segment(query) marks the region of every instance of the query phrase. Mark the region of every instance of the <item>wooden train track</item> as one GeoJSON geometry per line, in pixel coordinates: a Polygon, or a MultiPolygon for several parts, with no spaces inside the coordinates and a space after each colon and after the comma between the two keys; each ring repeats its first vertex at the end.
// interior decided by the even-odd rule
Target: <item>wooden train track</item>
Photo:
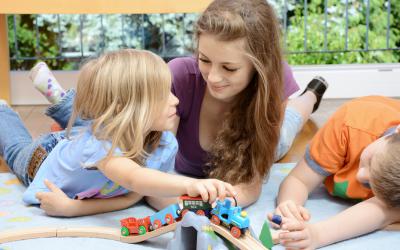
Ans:
{"type": "MultiPolygon", "coordinates": [[[[0,244],[15,241],[42,238],[50,238],[55,237],[59,238],[66,237],[82,237],[108,239],[128,243],[139,243],[144,241],[175,230],[178,222],[163,227],[154,231],[142,235],[132,236],[121,236],[119,228],[101,227],[41,227],[29,229],[25,229],[11,230],[0,232],[0,244]]],[[[238,239],[233,237],[225,227],[216,225],[211,222],[211,226],[215,232],[231,242],[236,246],[243,250],[264,250],[266,249],[259,241],[255,239],[248,233],[238,239]]],[[[400,231],[400,223],[396,223],[388,226],[383,230],[400,231]]],[[[278,236],[276,231],[272,236],[274,244],[278,244],[278,236]]]]}
{"type": "MultiPolygon", "coordinates": [[[[267,248],[262,245],[263,244],[250,235],[249,231],[245,234],[238,238],[233,237],[230,232],[226,227],[220,225],[216,225],[212,223],[211,223],[210,227],[212,227],[214,231],[232,243],[237,247],[242,250],[266,250],[267,248]]],[[[279,239],[278,238],[278,234],[273,234],[272,236],[274,244],[277,244],[279,239]]]]}
{"type": "MultiPolygon", "coordinates": [[[[139,243],[144,241],[175,230],[178,223],[174,223],[169,225],[168,225],[154,231],[148,232],[144,235],[128,236],[121,236],[119,228],[101,227],[43,227],[28,229],[11,230],[0,233],[0,245],[1,243],[40,238],[51,238],[55,237],[59,238],[66,237],[78,237],[97,238],[113,240],[128,243],[139,243]]],[[[248,234],[243,235],[240,239],[235,239],[225,227],[216,225],[211,223],[213,230],[228,240],[241,249],[246,250],[265,250],[266,248],[259,242],[248,234]]]]}
{"type": "Polygon", "coordinates": [[[100,227],[41,227],[29,229],[10,230],[0,233],[0,244],[3,243],[24,240],[40,238],[50,238],[55,237],[59,238],[66,237],[80,237],[95,238],[108,239],[122,242],[127,243],[138,243],[158,236],[175,230],[178,223],[174,223],[160,228],[154,231],[148,232],[144,235],[128,236],[121,236],[120,228],[100,227]]]}

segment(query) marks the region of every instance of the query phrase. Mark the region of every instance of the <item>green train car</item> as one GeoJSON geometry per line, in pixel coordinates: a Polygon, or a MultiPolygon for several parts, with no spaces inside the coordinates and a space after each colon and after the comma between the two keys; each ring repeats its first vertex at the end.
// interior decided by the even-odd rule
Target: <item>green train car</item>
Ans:
{"type": "Polygon", "coordinates": [[[181,199],[183,204],[182,213],[182,217],[189,211],[191,211],[199,215],[205,216],[209,218],[210,217],[210,213],[212,209],[211,204],[207,203],[209,202],[204,202],[200,196],[198,197],[181,196],[180,199],[181,199]]]}

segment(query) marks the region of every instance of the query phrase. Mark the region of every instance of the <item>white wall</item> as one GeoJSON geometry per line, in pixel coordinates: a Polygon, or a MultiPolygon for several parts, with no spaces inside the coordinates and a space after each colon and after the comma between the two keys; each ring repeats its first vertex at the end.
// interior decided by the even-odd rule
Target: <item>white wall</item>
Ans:
{"type": "MultiPolygon", "coordinates": [[[[400,63],[395,64],[341,65],[305,66],[293,66],[294,75],[302,91],[307,84],[314,76],[319,75],[324,77],[330,85],[325,97],[328,98],[351,98],[360,96],[376,94],[385,96],[400,97],[400,63]]],[[[46,99],[34,89],[32,84],[28,77],[28,71],[11,71],[11,97],[13,105],[22,105],[45,104],[47,103],[46,99]]],[[[53,71],[54,74],[64,88],[66,89],[76,86],[78,71],[53,71]]],[[[297,94],[292,95],[297,97],[297,94]]]]}
{"type": "Polygon", "coordinates": [[[400,63],[395,64],[377,64],[357,65],[353,64],[349,65],[333,65],[311,66],[292,66],[295,77],[302,91],[306,85],[315,75],[319,75],[325,78],[329,84],[329,88],[325,95],[326,98],[351,98],[368,95],[381,95],[395,97],[400,97],[400,63]]]}

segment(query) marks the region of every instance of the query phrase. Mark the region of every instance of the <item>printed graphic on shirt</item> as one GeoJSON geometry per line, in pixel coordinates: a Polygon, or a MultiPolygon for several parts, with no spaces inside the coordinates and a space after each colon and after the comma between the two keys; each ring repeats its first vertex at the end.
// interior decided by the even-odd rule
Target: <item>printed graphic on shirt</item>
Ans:
{"type": "Polygon", "coordinates": [[[119,185],[111,181],[109,181],[100,189],[93,189],[83,192],[77,194],[75,198],[75,199],[96,198],[109,198],[119,196],[128,193],[128,190],[125,189],[119,185]]]}
{"type": "Polygon", "coordinates": [[[347,199],[351,197],[348,197],[347,193],[349,182],[350,181],[345,181],[343,182],[335,182],[334,184],[333,195],[336,196],[347,199]]]}

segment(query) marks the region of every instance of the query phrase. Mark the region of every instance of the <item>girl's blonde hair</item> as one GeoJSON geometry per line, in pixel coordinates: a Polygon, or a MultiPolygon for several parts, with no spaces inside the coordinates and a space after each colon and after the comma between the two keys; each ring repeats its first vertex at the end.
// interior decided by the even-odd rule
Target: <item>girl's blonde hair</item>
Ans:
{"type": "Polygon", "coordinates": [[[93,134],[97,139],[111,141],[112,145],[108,155],[109,158],[117,147],[122,150],[124,156],[142,164],[146,153],[155,149],[161,137],[161,132],[151,131],[151,127],[155,119],[167,102],[170,91],[172,78],[169,68],[163,60],[152,52],[132,49],[126,49],[118,51],[109,52],[87,62],[82,68],[79,76],[72,117],[69,122],[68,129],[69,132],[77,116],[83,119],[92,121],[91,129],[93,134]]]}
{"type": "Polygon", "coordinates": [[[231,183],[251,182],[254,177],[262,178],[267,175],[275,159],[275,153],[279,137],[280,126],[283,115],[282,109],[283,97],[283,69],[282,54],[280,44],[280,34],[279,25],[273,9],[265,0],[214,0],[199,18],[196,27],[197,41],[203,33],[215,35],[220,41],[233,41],[239,39],[245,39],[246,43],[245,52],[255,68],[255,75],[245,90],[238,95],[232,109],[228,114],[222,128],[219,132],[210,152],[209,173],[212,177],[222,179],[231,183]]]}

